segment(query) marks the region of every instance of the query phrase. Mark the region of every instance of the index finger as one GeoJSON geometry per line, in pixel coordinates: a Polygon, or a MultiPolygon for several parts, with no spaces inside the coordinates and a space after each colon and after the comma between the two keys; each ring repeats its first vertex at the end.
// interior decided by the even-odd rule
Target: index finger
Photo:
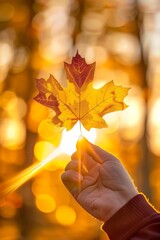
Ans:
{"type": "Polygon", "coordinates": [[[95,160],[95,161],[101,164],[105,162],[105,161],[112,160],[112,161],[117,159],[111,154],[107,152],[98,146],[91,143],[87,140],[85,138],[81,138],[83,139],[78,140],[77,145],[77,150],[83,152],[81,153],[86,152],[95,160]]]}
{"type": "MultiPolygon", "coordinates": [[[[79,158],[79,149],[71,156],[72,162],[77,159],[79,163],[80,166],[82,163],[82,167],[86,167],[84,168],[88,171],[96,165],[98,164],[92,157],[92,156],[85,151],[84,150],[82,154],[81,152],[81,158],[79,158]]],[[[80,149],[81,151],[83,150],[81,149],[80,149]]]]}

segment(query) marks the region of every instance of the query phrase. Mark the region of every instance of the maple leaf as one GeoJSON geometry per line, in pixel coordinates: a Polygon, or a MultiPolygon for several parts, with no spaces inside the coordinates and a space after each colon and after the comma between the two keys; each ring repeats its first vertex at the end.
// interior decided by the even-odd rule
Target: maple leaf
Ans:
{"type": "Polygon", "coordinates": [[[42,78],[36,80],[36,86],[39,91],[38,95],[34,99],[38,102],[50,108],[55,111],[55,116],[53,117],[52,122],[60,127],[64,127],[69,131],[76,123],[79,120],[84,127],[88,130],[91,128],[102,128],[107,127],[107,124],[103,118],[104,115],[111,112],[124,109],[128,106],[123,102],[128,93],[129,88],[114,85],[113,81],[108,82],[102,87],[98,89],[93,89],[93,80],[95,68],[95,63],[89,64],[86,63],[85,59],[80,56],[78,52],[73,58],[71,64],[67,63],[64,63],[64,67],[66,72],[67,80],[67,87],[62,87],[56,79],[51,74],[47,80],[45,80],[42,78]]]}

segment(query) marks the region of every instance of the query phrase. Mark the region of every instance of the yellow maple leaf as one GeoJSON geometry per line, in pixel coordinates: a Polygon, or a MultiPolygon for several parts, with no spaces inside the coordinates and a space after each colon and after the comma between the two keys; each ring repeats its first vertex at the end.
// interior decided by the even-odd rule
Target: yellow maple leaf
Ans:
{"type": "Polygon", "coordinates": [[[77,51],[76,56],[72,60],[71,64],[66,63],[64,65],[67,77],[67,87],[62,87],[56,79],[51,75],[46,81],[42,78],[36,80],[36,85],[39,92],[37,96],[34,99],[38,102],[50,108],[55,111],[56,115],[53,117],[52,122],[60,127],[64,127],[69,131],[76,123],[79,120],[86,129],[90,131],[90,128],[102,128],[107,127],[107,124],[103,118],[104,115],[111,112],[124,109],[128,106],[123,102],[128,93],[129,88],[127,88],[120,86],[116,86],[113,81],[107,83],[102,87],[98,89],[93,89],[93,80],[95,68],[95,63],[89,64],[86,63],[85,59],[80,56],[77,51]]]}

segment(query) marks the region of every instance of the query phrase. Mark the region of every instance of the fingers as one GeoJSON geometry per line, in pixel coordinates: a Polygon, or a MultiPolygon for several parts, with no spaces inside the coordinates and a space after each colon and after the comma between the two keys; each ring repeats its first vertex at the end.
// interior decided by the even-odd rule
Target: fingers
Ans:
{"type": "MultiPolygon", "coordinates": [[[[77,172],[81,173],[81,175],[85,175],[86,174],[86,170],[82,164],[82,162],[77,160],[78,161],[74,160],[71,160],[67,165],[66,164],[65,171],[72,170],[76,171],[77,172]]],[[[75,159],[74,157],[73,159],[75,159]]]]}
{"type": "Polygon", "coordinates": [[[105,161],[112,160],[112,161],[114,160],[116,161],[117,159],[111,154],[107,152],[101,148],[91,143],[87,140],[84,137],[83,139],[77,142],[77,149],[78,153],[80,151],[83,156],[84,151],[85,152],[86,152],[97,162],[101,164],[105,162],[105,161]]]}
{"type": "Polygon", "coordinates": [[[71,182],[78,183],[78,182],[83,180],[83,176],[79,173],[73,170],[68,170],[62,174],[62,178],[61,176],[63,182],[71,182]]]}
{"type": "Polygon", "coordinates": [[[79,173],[73,170],[68,170],[64,172],[61,177],[62,181],[66,187],[75,198],[78,196],[79,192],[79,187],[78,187],[82,180],[83,180],[83,176],[79,173]]]}
{"type": "Polygon", "coordinates": [[[81,170],[83,175],[93,168],[96,164],[97,166],[97,162],[86,152],[81,149],[77,150],[72,156],[72,158],[71,156],[73,162],[77,162],[79,163],[76,163],[80,165],[80,163],[82,167],[80,168],[79,166],[79,172],[81,168],[81,170]],[[81,154],[79,153],[81,150],[81,154]],[[78,157],[81,156],[81,158],[78,157]],[[79,161],[74,161],[77,160],[79,161]]]}

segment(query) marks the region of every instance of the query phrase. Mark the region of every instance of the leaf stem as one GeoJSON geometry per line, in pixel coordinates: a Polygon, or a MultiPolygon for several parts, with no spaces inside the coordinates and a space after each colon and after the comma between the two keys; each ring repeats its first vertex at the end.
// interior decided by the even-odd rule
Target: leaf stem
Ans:
{"type": "Polygon", "coordinates": [[[81,136],[82,134],[82,125],[80,120],[79,120],[80,132],[81,136]]]}

